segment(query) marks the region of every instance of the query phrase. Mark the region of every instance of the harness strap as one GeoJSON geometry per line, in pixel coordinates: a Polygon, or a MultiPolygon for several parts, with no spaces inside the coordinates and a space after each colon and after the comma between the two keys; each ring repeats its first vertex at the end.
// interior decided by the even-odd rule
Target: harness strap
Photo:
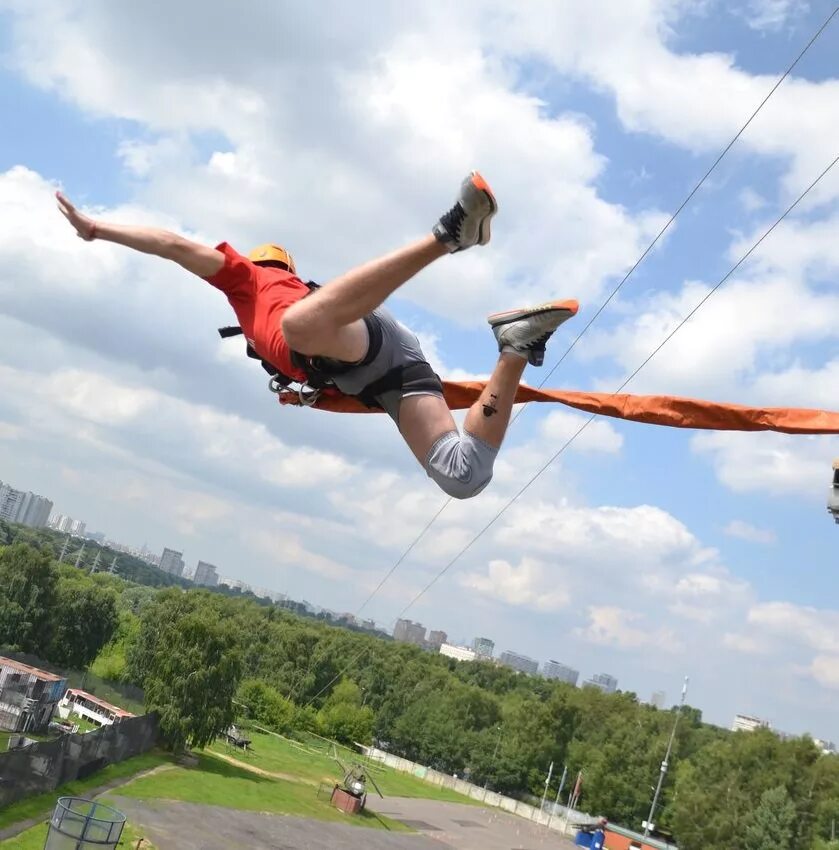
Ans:
{"type": "Polygon", "coordinates": [[[369,408],[382,408],[376,397],[395,390],[404,390],[410,392],[438,392],[442,394],[442,383],[439,377],[427,362],[423,361],[396,367],[387,372],[384,376],[365,387],[357,396],[362,403],[369,408]]]}

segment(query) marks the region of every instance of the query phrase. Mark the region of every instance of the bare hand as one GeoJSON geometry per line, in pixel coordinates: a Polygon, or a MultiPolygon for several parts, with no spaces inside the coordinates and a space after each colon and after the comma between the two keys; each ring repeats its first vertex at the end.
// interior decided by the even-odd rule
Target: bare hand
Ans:
{"type": "Polygon", "coordinates": [[[78,211],[75,207],[61,192],[57,191],[56,196],[59,210],[74,228],[78,236],[86,241],[91,241],[95,238],[96,230],[96,224],[94,220],[78,211]]]}

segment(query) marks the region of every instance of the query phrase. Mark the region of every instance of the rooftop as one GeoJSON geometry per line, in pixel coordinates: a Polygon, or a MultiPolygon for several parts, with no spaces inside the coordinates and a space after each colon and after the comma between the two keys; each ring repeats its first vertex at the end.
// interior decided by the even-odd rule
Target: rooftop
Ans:
{"type": "Polygon", "coordinates": [[[64,680],[64,677],[27,665],[9,658],[0,656],[0,668],[8,668],[34,676],[45,681],[59,682],[64,680]]]}
{"type": "Polygon", "coordinates": [[[69,688],[65,695],[65,699],[70,699],[78,696],[95,705],[121,718],[134,717],[133,713],[124,710],[81,689],[69,688]]]}

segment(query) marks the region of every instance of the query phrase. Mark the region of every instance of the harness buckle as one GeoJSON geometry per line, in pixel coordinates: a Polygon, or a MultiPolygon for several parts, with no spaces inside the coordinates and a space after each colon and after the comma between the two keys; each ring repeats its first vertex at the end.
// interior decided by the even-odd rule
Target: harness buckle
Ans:
{"type": "Polygon", "coordinates": [[[269,391],[279,396],[284,391],[289,390],[289,385],[283,382],[279,375],[275,374],[269,379],[269,391]]]}
{"type": "Polygon", "coordinates": [[[297,392],[299,400],[302,406],[310,407],[316,403],[322,392],[322,388],[311,388],[308,384],[304,383],[299,386],[299,388],[297,392]]]}

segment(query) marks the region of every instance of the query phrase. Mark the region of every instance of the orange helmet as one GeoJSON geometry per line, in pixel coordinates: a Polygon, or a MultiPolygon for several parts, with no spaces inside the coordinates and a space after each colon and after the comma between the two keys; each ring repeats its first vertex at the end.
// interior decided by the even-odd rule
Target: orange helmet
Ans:
{"type": "Polygon", "coordinates": [[[287,270],[293,274],[297,273],[292,255],[284,248],[275,244],[267,243],[254,248],[248,255],[248,259],[257,264],[275,267],[279,267],[287,270]]]}

